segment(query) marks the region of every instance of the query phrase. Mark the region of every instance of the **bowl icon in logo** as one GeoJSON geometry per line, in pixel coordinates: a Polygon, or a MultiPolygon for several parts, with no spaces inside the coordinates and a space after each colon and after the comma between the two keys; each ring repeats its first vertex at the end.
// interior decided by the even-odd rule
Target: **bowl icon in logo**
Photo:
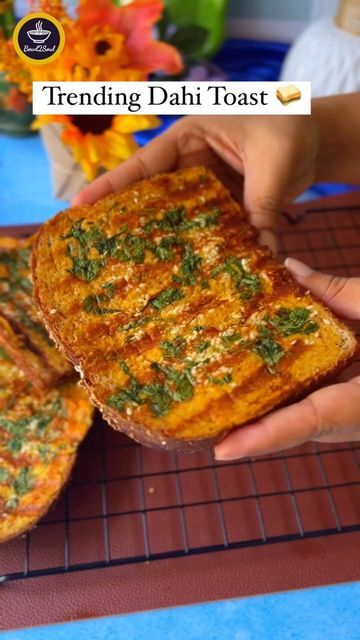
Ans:
{"type": "Polygon", "coordinates": [[[37,44],[41,44],[45,42],[47,40],[51,33],[51,31],[42,28],[43,23],[39,20],[36,24],[34,29],[27,31],[28,36],[33,42],[37,44]]]}

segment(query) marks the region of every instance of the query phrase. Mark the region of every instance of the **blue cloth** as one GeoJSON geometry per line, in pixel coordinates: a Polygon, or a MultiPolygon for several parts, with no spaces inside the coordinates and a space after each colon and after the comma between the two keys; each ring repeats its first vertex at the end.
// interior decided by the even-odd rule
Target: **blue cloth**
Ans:
{"type": "Polygon", "coordinates": [[[125,616],[116,616],[36,628],[28,630],[3,633],[4,640],[87,640],[91,638],[98,640],[204,640],[292,640],[356,640],[360,638],[359,617],[360,583],[349,583],[330,587],[295,591],[272,595],[230,600],[219,602],[147,612],[125,616]]]}

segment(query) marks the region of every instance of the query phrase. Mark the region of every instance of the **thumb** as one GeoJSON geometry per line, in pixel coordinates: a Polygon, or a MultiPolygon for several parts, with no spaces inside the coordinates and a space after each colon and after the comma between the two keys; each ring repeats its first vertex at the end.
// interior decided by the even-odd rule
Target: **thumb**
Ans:
{"type": "Polygon", "coordinates": [[[315,271],[303,263],[293,258],[287,258],[285,261],[285,266],[295,277],[299,283],[308,289],[337,313],[348,319],[360,320],[360,278],[347,278],[323,273],[315,271]]]}

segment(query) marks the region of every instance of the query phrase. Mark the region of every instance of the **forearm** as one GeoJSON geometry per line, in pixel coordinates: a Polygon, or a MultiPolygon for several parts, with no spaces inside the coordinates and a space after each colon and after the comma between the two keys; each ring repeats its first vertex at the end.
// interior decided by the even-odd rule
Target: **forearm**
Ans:
{"type": "Polygon", "coordinates": [[[312,103],[312,113],[318,127],[320,142],[320,148],[318,158],[316,176],[317,181],[347,182],[360,185],[360,92],[357,93],[314,99],[312,103]]]}

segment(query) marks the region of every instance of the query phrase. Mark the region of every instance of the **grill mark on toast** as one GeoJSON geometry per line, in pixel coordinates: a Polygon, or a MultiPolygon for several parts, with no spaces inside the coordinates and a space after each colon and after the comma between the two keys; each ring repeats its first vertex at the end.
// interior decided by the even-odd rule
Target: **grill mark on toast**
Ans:
{"type": "MultiPolygon", "coordinates": [[[[292,278],[286,270],[271,259],[269,250],[256,244],[257,232],[244,221],[244,213],[210,172],[197,168],[152,178],[92,206],[81,207],[59,215],[40,232],[33,260],[35,293],[46,322],[59,343],[73,360],[80,359],[85,381],[94,401],[113,425],[146,444],[186,450],[208,446],[213,438],[217,439],[230,428],[287,400],[345,364],[355,353],[355,342],[346,328],[341,328],[349,337],[345,352],[337,345],[340,322],[321,305],[317,307],[321,317],[328,318],[330,329],[320,325],[321,341],[301,348],[280,336],[270,325],[264,328],[271,334],[267,341],[279,342],[286,352],[286,357],[276,351],[276,345],[267,344],[250,358],[248,354],[257,338],[266,313],[273,314],[279,306],[294,308],[317,304],[292,278]],[[198,273],[212,281],[210,288],[181,284],[185,297],[174,305],[160,309],[156,326],[145,325],[138,331],[115,331],[116,321],[112,318],[100,334],[98,344],[89,346],[89,334],[96,341],[96,330],[108,321],[76,316],[72,324],[66,320],[67,300],[71,298],[63,288],[61,273],[64,262],[59,252],[65,249],[59,238],[68,232],[73,221],[83,218],[98,225],[100,219],[107,237],[116,233],[116,226],[128,221],[133,230],[155,217],[160,220],[168,210],[183,206],[187,209],[186,220],[192,220],[200,213],[217,207],[222,209],[217,226],[183,231],[183,237],[203,259],[198,273]],[[208,323],[219,330],[239,331],[248,342],[246,355],[239,350],[237,355],[220,352],[217,364],[202,364],[189,397],[188,381],[183,405],[177,398],[170,402],[170,410],[160,418],[151,414],[151,406],[143,395],[138,401],[136,395],[146,382],[159,385],[145,390],[147,395],[157,390],[174,393],[174,378],[185,369],[187,355],[201,350],[201,363],[206,357],[206,341],[211,334],[209,327],[202,327],[200,335],[193,338],[190,334],[196,324],[203,325],[208,323]],[[239,398],[229,399],[228,382],[210,390],[218,400],[217,424],[209,431],[204,404],[209,396],[209,387],[203,392],[203,381],[210,371],[219,379],[222,368],[234,368],[234,381],[243,388],[239,398]],[[133,395],[117,410],[106,405],[111,394],[129,387],[131,377],[126,377],[120,365],[123,358],[133,373],[133,395]],[[158,353],[162,339],[173,339],[177,335],[190,341],[179,360],[158,353]],[[247,405],[246,378],[252,375],[253,366],[259,373],[251,384],[259,384],[259,397],[256,408],[247,405]],[[157,376],[151,366],[157,357],[171,368],[157,376]],[[48,313],[52,305],[63,310],[65,319],[60,323],[48,313]],[[229,262],[213,276],[211,270],[226,258],[235,257],[238,263],[229,262]],[[245,293],[241,288],[242,268],[239,262],[243,257],[245,275],[250,272],[245,293]],[[47,259],[45,250],[50,240],[54,256],[47,259]],[[111,207],[128,207],[124,213],[112,213],[111,207]],[[54,305],[52,301],[58,286],[62,293],[54,305]],[[321,351],[325,338],[334,348],[321,351]],[[41,276],[48,271],[52,285],[41,276]],[[300,374],[296,367],[298,362],[305,362],[300,374]],[[206,173],[206,185],[201,185],[200,177],[206,173]],[[260,358],[267,362],[272,374],[267,371],[260,358]],[[290,367],[295,377],[290,386],[290,367]],[[241,293],[250,294],[249,300],[242,298],[241,293]],[[321,354],[321,368],[315,366],[321,354]],[[256,275],[261,280],[261,290],[256,281],[256,275]],[[307,354],[314,355],[312,365],[307,354]],[[277,384],[278,396],[272,390],[277,384]]],[[[146,305],[138,303],[144,294],[151,299],[171,282],[175,261],[159,262],[147,259],[142,265],[131,264],[127,285],[121,296],[121,302],[128,313],[128,323],[153,314],[147,299],[146,305]]],[[[96,284],[84,284],[74,280],[77,298],[96,293],[110,275],[123,277],[129,266],[112,261],[107,263],[96,284]]],[[[151,239],[163,237],[160,231],[149,234],[151,239]]],[[[213,327],[214,351],[218,348],[213,327]]],[[[180,261],[179,251],[174,250],[175,260],[180,261]]],[[[304,344],[305,334],[300,341],[304,344]]]]}

